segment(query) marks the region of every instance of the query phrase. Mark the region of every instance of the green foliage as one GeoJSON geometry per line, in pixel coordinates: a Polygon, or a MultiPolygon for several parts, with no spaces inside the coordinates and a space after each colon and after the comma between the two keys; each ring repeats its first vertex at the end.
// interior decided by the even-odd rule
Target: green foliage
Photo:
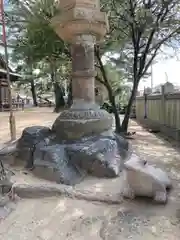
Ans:
{"type": "Polygon", "coordinates": [[[178,12],[180,8],[180,2],[177,0],[161,0],[163,1],[155,0],[114,0],[110,2],[103,0],[102,3],[104,10],[109,11],[109,15],[111,39],[112,39],[110,53],[111,51],[111,56],[115,53],[119,55],[119,58],[114,59],[118,67],[124,68],[133,75],[133,81],[135,81],[137,85],[142,77],[147,73],[149,67],[156,56],[160,48],[166,43],[173,47],[179,38],[179,34],[180,30],[179,21],[180,20],[178,12]]]}
{"type": "Polygon", "coordinates": [[[29,95],[29,89],[33,78],[36,89],[37,95],[41,95],[47,93],[47,92],[53,94],[54,89],[54,85],[52,85],[56,82],[61,86],[65,87],[64,83],[69,77],[69,71],[70,65],[69,67],[61,64],[56,73],[56,81],[54,82],[52,81],[51,70],[50,66],[47,61],[41,61],[36,64],[32,65],[28,65],[25,63],[19,64],[16,69],[17,72],[21,74],[22,78],[16,83],[17,87],[26,90],[29,95]]]}
{"type": "MultiPolygon", "coordinates": [[[[163,1],[155,0],[113,0],[111,1],[101,0],[102,8],[109,13],[110,31],[107,35],[106,46],[108,46],[107,52],[110,60],[114,63],[117,68],[123,72],[128,80],[132,81],[133,84],[131,96],[130,96],[125,117],[122,124],[123,131],[127,131],[127,128],[132,105],[135,97],[140,80],[145,76],[147,76],[148,70],[163,45],[177,46],[177,41],[179,41],[180,26],[179,23],[180,19],[179,14],[180,4],[179,0],[161,0],[163,1]]],[[[104,49],[100,52],[104,54],[104,49]]]]}
{"type": "Polygon", "coordinates": [[[27,7],[26,3],[23,3],[16,5],[16,9],[18,16],[19,14],[20,19],[19,23],[12,21],[11,26],[13,29],[13,24],[15,24],[14,26],[17,30],[22,29],[21,33],[16,38],[14,42],[15,47],[14,52],[14,58],[18,59],[18,56],[20,59],[22,54],[24,58],[28,62],[36,62],[40,61],[44,59],[64,59],[69,52],[66,46],[63,41],[59,38],[50,25],[50,21],[53,16],[59,11],[56,5],[54,0],[46,1],[48,0],[42,0],[34,3],[27,7]],[[22,23],[24,28],[21,27],[22,23]],[[19,27],[16,26],[19,24],[19,27]]]}
{"type": "Polygon", "coordinates": [[[108,63],[104,66],[107,74],[107,78],[109,79],[109,82],[111,86],[113,93],[115,97],[116,103],[124,105],[127,105],[130,91],[130,86],[125,78],[124,74],[120,71],[118,71],[118,69],[110,63],[108,63]]]}
{"type": "Polygon", "coordinates": [[[50,25],[50,21],[53,16],[59,12],[57,5],[57,1],[53,0],[44,0],[34,1],[29,0],[25,1],[13,1],[13,9],[17,10],[8,13],[8,21],[13,37],[14,50],[12,56],[12,60],[15,62],[22,63],[27,66],[25,69],[24,77],[20,84],[24,86],[28,84],[32,87],[33,82],[33,89],[36,88],[37,95],[49,92],[54,92],[56,103],[56,111],[59,107],[58,104],[62,102],[63,87],[64,81],[68,78],[70,61],[69,56],[69,51],[66,44],[59,38],[50,25]],[[34,74],[34,69],[40,69],[39,73],[34,74]]]}

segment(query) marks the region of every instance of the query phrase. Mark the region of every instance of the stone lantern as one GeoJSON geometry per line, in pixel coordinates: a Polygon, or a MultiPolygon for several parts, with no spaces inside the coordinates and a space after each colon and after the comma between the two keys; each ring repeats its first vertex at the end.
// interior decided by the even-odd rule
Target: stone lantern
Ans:
{"type": "Polygon", "coordinates": [[[61,13],[52,19],[52,25],[59,36],[65,41],[69,42],[71,46],[72,62],[72,79],[73,101],[72,107],[68,110],[63,111],[55,121],[51,129],[43,126],[29,127],[24,130],[21,137],[17,143],[18,157],[26,161],[26,166],[37,173],[40,169],[40,175],[57,182],[72,185],[79,183],[88,174],[94,175],[98,177],[103,177],[110,178],[119,176],[123,166],[127,169],[125,171],[126,180],[124,186],[123,195],[127,197],[133,197],[142,195],[149,196],[153,196],[155,201],[164,202],[167,200],[166,187],[169,183],[169,180],[164,172],[147,166],[147,162],[141,160],[130,151],[128,142],[122,137],[114,132],[112,128],[112,116],[104,110],[101,109],[95,102],[94,79],[95,81],[94,54],[94,46],[96,42],[102,40],[107,30],[107,21],[106,14],[100,11],[99,0],[60,0],[59,8],[61,13]],[[124,163],[128,158],[133,158],[128,162],[124,163]]]}
{"type": "Polygon", "coordinates": [[[98,0],[61,0],[59,3],[59,15],[54,17],[51,22],[52,26],[60,37],[60,38],[69,43],[71,47],[72,63],[72,85],[73,103],[71,108],[62,112],[55,121],[51,129],[43,127],[31,127],[24,130],[22,136],[18,142],[19,158],[27,159],[27,166],[36,170],[43,167],[42,173],[47,173],[50,165],[50,178],[58,182],[73,185],[80,181],[85,177],[84,173],[94,175],[98,177],[117,177],[120,173],[123,161],[130,155],[129,146],[127,141],[112,130],[112,115],[99,107],[95,102],[95,76],[96,74],[94,64],[94,46],[96,42],[102,40],[108,29],[108,24],[106,14],[101,12],[98,0]],[[33,154],[28,152],[34,150],[33,154]],[[33,157],[33,161],[29,160],[33,157]]]}

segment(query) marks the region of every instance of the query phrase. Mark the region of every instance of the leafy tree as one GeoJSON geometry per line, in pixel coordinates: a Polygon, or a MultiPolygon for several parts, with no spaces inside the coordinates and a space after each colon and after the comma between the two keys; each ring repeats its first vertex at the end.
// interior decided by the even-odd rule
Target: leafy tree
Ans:
{"type": "Polygon", "coordinates": [[[106,87],[108,93],[108,97],[111,104],[113,113],[115,117],[115,121],[116,129],[117,132],[121,132],[120,118],[119,115],[116,105],[115,96],[115,92],[113,92],[113,88],[110,81],[108,77],[107,70],[103,64],[100,53],[100,50],[97,46],[95,49],[95,55],[97,59],[96,69],[97,67],[98,73],[100,74],[97,74],[96,79],[98,81],[106,87]]]}
{"type": "MultiPolygon", "coordinates": [[[[22,77],[22,79],[18,82],[17,87],[28,90],[30,88],[34,102],[34,106],[35,104],[35,100],[36,102],[38,97],[39,98],[43,99],[42,95],[48,93],[48,95],[54,94],[52,93],[56,91],[58,92],[54,95],[58,99],[54,99],[58,106],[62,104],[63,101],[64,103],[64,98],[65,90],[64,92],[65,87],[64,83],[66,82],[69,77],[69,70],[67,66],[60,64],[59,63],[60,67],[57,69],[57,73],[56,71],[58,81],[56,87],[54,82],[52,82],[52,75],[50,74],[55,74],[50,72],[49,65],[46,61],[42,61],[38,63],[33,65],[33,68],[28,68],[28,64],[24,64],[18,65],[17,70],[21,73],[22,77]]],[[[60,110],[55,108],[55,112],[60,110]]],[[[47,98],[43,100],[49,101],[47,99],[47,98]]]]}
{"type": "Polygon", "coordinates": [[[27,91],[30,87],[31,95],[32,93],[33,104],[35,107],[38,106],[36,90],[35,81],[36,76],[33,73],[33,69],[32,65],[28,65],[24,63],[17,65],[16,71],[20,73],[22,77],[18,82],[17,84],[16,84],[18,88],[23,88],[25,91],[25,88],[27,93],[29,92],[27,91]]]}
{"type": "Polygon", "coordinates": [[[64,106],[64,99],[62,95],[61,87],[59,85],[58,73],[59,69],[59,63],[64,66],[64,61],[68,67],[69,61],[68,59],[69,55],[69,51],[67,47],[64,43],[56,34],[49,24],[51,18],[57,13],[58,9],[56,6],[56,1],[52,0],[49,1],[43,0],[37,2],[31,1],[27,1],[23,2],[19,1],[16,1],[16,9],[18,9],[21,16],[19,22],[14,22],[14,17],[11,23],[13,29],[21,29],[21,34],[17,35],[14,42],[15,46],[14,53],[15,58],[22,57],[26,64],[31,66],[38,62],[44,62],[49,65],[49,72],[51,77],[51,81],[54,87],[54,90],[56,102],[55,111],[59,111],[59,107],[64,106]]]}
{"type": "MultiPolygon", "coordinates": [[[[167,45],[172,46],[176,45],[180,30],[179,20],[179,10],[180,4],[178,0],[120,0],[114,0],[110,1],[102,0],[102,9],[108,12],[110,25],[110,32],[106,37],[106,43],[108,40],[108,47],[106,50],[112,57],[115,53],[117,55],[113,60],[117,67],[122,69],[127,77],[129,74],[129,80],[132,80],[133,84],[132,90],[127,109],[122,125],[121,131],[126,132],[128,127],[129,117],[132,105],[136,95],[137,90],[140,80],[144,77],[153,61],[159,52],[162,46],[167,45]]],[[[108,80],[106,72],[104,72],[104,79],[108,80]]],[[[101,56],[100,52],[96,52],[97,55],[101,56]]]]}
{"type": "Polygon", "coordinates": [[[125,77],[124,73],[115,66],[110,62],[111,63],[106,64],[105,66],[107,73],[108,78],[111,84],[112,89],[114,93],[115,98],[117,105],[122,106],[123,104],[123,106],[127,105],[128,101],[129,94],[130,88],[130,86],[126,78],[125,77]]]}

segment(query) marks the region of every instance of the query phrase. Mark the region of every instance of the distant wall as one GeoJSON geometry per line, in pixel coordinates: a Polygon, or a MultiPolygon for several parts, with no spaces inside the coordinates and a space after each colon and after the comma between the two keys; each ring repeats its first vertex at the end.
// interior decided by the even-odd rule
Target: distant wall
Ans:
{"type": "Polygon", "coordinates": [[[137,97],[136,100],[136,117],[138,121],[145,125],[153,130],[157,130],[162,132],[167,135],[179,141],[180,141],[180,93],[166,94],[164,93],[164,89],[162,86],[162,94],[160,95],[150,95],[148,96],[146,95],[142,97],[137,97]]]}

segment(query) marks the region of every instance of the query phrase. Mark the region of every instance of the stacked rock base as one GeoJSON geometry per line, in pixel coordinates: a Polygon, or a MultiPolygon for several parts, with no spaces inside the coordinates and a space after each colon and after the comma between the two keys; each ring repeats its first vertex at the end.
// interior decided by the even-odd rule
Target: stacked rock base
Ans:
{"type": "Polygon", "coordinates": [[[105,131],[101,133],[87,137],[83,137],[78,140],[66,140],[60,141],[52,130],[48,127],[36,126],[25,128],[18,142],[17,147],[19,157],[25,161],[25,166],[33,171],[34,173],[43,178],[68,185],[74,185],[80,182],[89,174],[98,177],[112,178],[117,177],[122,170],[123,163],[131,154],[128,142],[122,137],[117,135],[112,131],[105,131]]]}

